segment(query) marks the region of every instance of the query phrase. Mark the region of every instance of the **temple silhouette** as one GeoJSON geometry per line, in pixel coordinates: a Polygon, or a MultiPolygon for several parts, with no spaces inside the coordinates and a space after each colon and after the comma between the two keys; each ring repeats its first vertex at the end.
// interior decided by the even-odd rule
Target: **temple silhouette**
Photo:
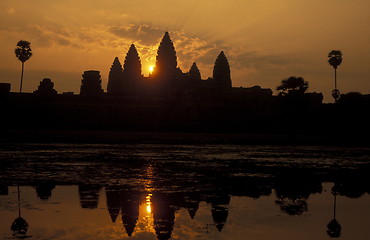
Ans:
{"type": "Polygon", "coordinates": [[[221,51],[215,58],[212,77],[203,79],[195,61],[187,72],[180,69],[177,62],[176,50],[168,32],[166,32],[161,41],[157,52],[155,68],[148,76],[143,76],[140,57],[134,44],[131,45],[122,63],[117,56],[110,67],[106,93],[103,89],[100,71],[94,70],[83,71],[79,95],[72,92],[57,93],[51,79],[45,77],[33,93],[10,93],[10,83],[0,83],[0,102],[4,115],[0,123],[6,129],[50,129],[148,131],[193,131],[198,132],[211,131],[225,132],[229,131],[261,133],[295,133],[300,132],[337,134],[339,128],[347,127],[341,134],[350,134],[357,131],[370,130],[366,126],[370,118],[370,114],[365,110],[370,104],[370,95],[352,93],[342,94],[337,104],[322,104],[323,95],[319,93],[309,93],[297,90],[291,90],[285,95],[273,95],[273,90],[259,86],[247,87],[232,87],[231,68],[225,53],[221,51]],[[356,120],[351,116],[357,116],[356,120]]]}
{"type": "Polygon", "coordinates": [[[224,100],[234,93],[239,95],[243,92],[248,95],[263,96],[271,96],[273,92],[269,89],[263,89],[259,87],[249,88],[233,88],[231,79],[229,63],[223,51],[216,58],[213,71],[213,77],[205,80],[201,80],[201,74],[195,62],[192,65],[188,72],[183,72],[177,65],[177,58],[175,48],[168,32],[166,32],[161,41],[157,53],[155,67],[148,77],[142,76],[142,67],[140,58],[134,44],[131,45],[129,49],[122,65],[118,57],[115,58],[110,69],[107,87],[107,93],[104,93],[101,83],[101,77],[99,71],[92,70],[84,72],[81,86],[80,95],[93,97],[105,95],[111,97],[141,100],[148,98],[167,99],[204,99],[206,98],[220,101],[224,100]]]}
{"type": "MultiPolygon", "coordinates": [[[[216,59],[213,71],[213,77],[202,81],[200,72],[195,61],[188,72],[184,73],[177,65],[177,58],[175,48],[168,32],[166,32],[163,37],[159,46],[156,59],[156,64],[152,73],[147,78],[142,75],[140,58],[134,45],[132,44],[125,58],[123,67],[116,56],[110,69],[107,90],[107,94],[111,96],[138,98],[142,98],[146,96],[156,96],[173,98],[181,96],[187,98],[196,98],[197,96],[226,95],[232,88],[229,63],[225,55],[222,51],[216,59]]],[[[102,95],[102,89],[99,81],[100,77],[98,72],[90,71],[86,71],[84,75],[83,83],[81,89],[81,95],[94,96],[102,95]]],[[[262,92],[270,93],[269,89],[258,89],[262,92]]]]}

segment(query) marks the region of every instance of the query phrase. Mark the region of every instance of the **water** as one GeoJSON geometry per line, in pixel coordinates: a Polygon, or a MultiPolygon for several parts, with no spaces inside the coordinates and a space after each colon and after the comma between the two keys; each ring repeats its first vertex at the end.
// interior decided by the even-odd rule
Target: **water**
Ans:
{"type": "Polygon", "coordinates": [[[342,239],[370,239],[368,224],[370,217],[370,160],[370,148],[321,147],[313,146],[252,146],[225,144],[205,145],[175,144],[9,144],[0,146],[0,239],[13,239],[17,236],[35,239],[262,239],[331,239],[330,235],[342,239]],[[10,226],[19,215],[28,223],[28,230],[15,236],[10,226]],[[334,219],[337,224],[326,226],[334,219]]]}

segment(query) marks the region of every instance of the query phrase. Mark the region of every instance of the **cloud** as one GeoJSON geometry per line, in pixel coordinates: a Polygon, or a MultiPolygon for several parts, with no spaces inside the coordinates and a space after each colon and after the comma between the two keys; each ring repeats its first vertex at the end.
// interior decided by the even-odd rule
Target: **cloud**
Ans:
{"type": "Polygon", "coordinates": [[[245,86],[245,79],[252,75],[259,73],[270,76],[270,73],[274,73],[286,69],[291,62],[288,58],[275,54],[263,54],[258,51],[240,47],[231,46],[223,41],[209,41],[200,37],[188,36],[185,32],[175,31],[177,32],[170,33],[176,49],[179,63],[183,69],[184,72],[187,72],[192,63],[196,61],[204,79],[211,76],[214,64],[217,57],[221,51],[224,51],[230,65],[235,82],[238,86],[241,84],[245,86]]]}
{"type": "Polygon", "coordinates": [[[153,45],[157,44],[157,43],[161,37],[163,35],[164,31],[160,29],[151,27],[146,25],[136,25],[132,24],[124,27],[111,27],[108,31],[113,34],[117,37],[122,38],[145,45],[153,45]]]}
{"type": "MultiPolygon", "coordinates": [[[[187,72],[193,62],[197,62],[201,66],[212,68],[216,58],[221,50],[229,49],[231,48],[222,42],[211,42],[196,36],[191,36],[184,32],[180,31],[171,31],[169,33],[175,47],[179,67],[185,72],[187,72]]],[[[108,29],[108,32],[117,38],[121,39],[120,44],[130,41],[135,44],[135,45],[138,50],[141,60],[147,62],[144,64],[153,64],[155,61],[158,46],[166,30],[146,25],[137,25],[132,24],[123,27],[121,26],[115,26],[108,29]]]]}
{"type": "MultiPolygon", "coordinates": [[[[80,64],[83,67],[89,68],[93,67],[101,70],[103,74],[109,70],[101,68],[111,64],[112,62],[105,60],[119,56],[122,63],[131,43],[134,43],[140,56],[143,66],[143,73],[145,76],[148,72],[147,68],[155,63],[157,49],[165,30],[158,27],[153,27],[148,24],[129,24],[125,26],[115,26],[99,25],[94,28],[88,27],[61,27],[56,25],[29,24],[23,27],[7,28],[1,27],[0,32],[17,36],[25,35],[25,39],[30,41],[35,47],[40,48],[38,52],[41,57],[41,47],[45,50],[49,48],[58,49],[66,49],[65,56],[77,58],[76,54],[90,57],[80,64]]],[[[170,35],[175,47],[177,55],[178,65],[184,73],[188,71],[193,62],[196,62],[201,72],[202,78],[205,79],[212,76],[212,72],[215,61],[221,50],[224,51],[229,61],[232,73],[233,83],[237,86],[247,86],[251,84],[255,85],[260,79],[266,83],[275,78],[278,72],[282,73],[292,61],[276,54],[263,54],[257,50],[248,49],[242,46],[230,46],[227,42],[218,40],[210,40],[201,35],[193,34],[183,31],[169,31],[170,35]],[[258,77],[258,74],[263,75],[258,77]],[[254,80],[247,80],[253,78],[254,80]]],[[[282,78],[278,75],[278,79],[282,78]]],[[[276,85],[275,82],[271,85],[276,85]]]]}
{"type": "Polygon", "coordinates": [[[192,61],[200,62],[208,64],[213,63],[215,59],[220,51],[221,46],[203,39],[196,37],[188,37],[185,33],[181,32],[174,32],[174,44],[176,48],[178,55],[182,62],[188,62],[186,61],[194,62],[192,61]]]}
{"type": "MultiPolygon", "coordinates": [[[[93,51],[97,56],[103,48],[112,52],[117,52],[116,56],[122,56],[121,60],[122,62],[131,43],[135,44],[145,69],[147,65],[154,64],[157,52],[157,48],[163,35],[166,30],[156,27],[152,27],[146,24],[130,24],[126,26],[118,26],[108,27],[103,25],[95,28],[83,28],[75,29],[50,25],[30,24],[21,29],[17,28],[13,29],[7,29],[2,31],[17,33],[26,32],[33,39],[32,43],[41,48],[58,47],[67,47],[84,50],[93,51]]],[[[193,62],[196,62],[204,78],[211,76],[214,63],[221,50],[224,51],[231,66],[233,77],[246,76],[237,72],[245,71],[247,74],[258,72],[266,72],[284,68],[289,61],[278,55],[262,55],[258,52],[231,46],[223,41],[211,41],[200,36],[192,35],[182,31],[171,31],[170,35],[176,50],[179,66],[183,72],[187,72],[193,62]]]]}
{"type": "Polygon", "coordinates": [[[70,39],[72,38],[71,34],[68,30],[61,28],[51,27],[36,25],[34,25],[30,27],[29,31],[32,31],[37,37],[38,42],[43,43],[45,44],[41,44],[41,47],[48,47],[52,45],[67,46],[71,46],[72,44],[70,39]]]}
{"type": "Polygon", "coordinates": [[[285,57],[276,54],[264,55],[255,51],[245,51],[238,49],[237,51],[236,49],[232,51],[231,57],[234,67],[243,69],[246,68],[251,68],[256,70],[254,71],[265,71],[273,69],[282,69],[291,64],[291,61],[285,57]]]}
{"type": "Polygon", "coordinates": [[[6,7],[5,9],[5,13],[9,15],[11,15],[15,13],[15,9],[12,7],[6,7]]]}
{"type": "Polygon", "coordinates": [[[8,27],[4,27],[0,29],[0,33],[16,38],[16,36],[22,36],[22,38],[32,39],[32,43],[36,44],[40,47],[49,47],[54,45],[63,46],[74,46],[73,39],[73,35],[69,29],[60,27],[53,26],[53,27],[49,26],[33,24],[29,24],[21,27],[14,27],[12,28],[8,27]]]}

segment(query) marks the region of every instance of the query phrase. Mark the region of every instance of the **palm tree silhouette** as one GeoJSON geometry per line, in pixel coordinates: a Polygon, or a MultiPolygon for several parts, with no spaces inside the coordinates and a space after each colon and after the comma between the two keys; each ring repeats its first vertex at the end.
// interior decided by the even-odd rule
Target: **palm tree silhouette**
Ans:
{"type": "Polygon", "coordinates": [[[24,64],[32,55],[32,51],[30,47],[30,42],[22,40],[20,40],[17,44],[15,51],[15,54],[19,61],[20,60],[22,63],[21,81],[20,86],[20,94],[22,91],[23,78],[24,68],[24,64]]]}
{"type": "Polygon", "coordinates": [[[337,76],[336,71],[337,67],[341,64],[342,60],[342,54],[340,50],[331,50],[333,51],[329,52],[328,57],[329,58],[328,61],[330,65],[334,68],[335,74],[335,88],[332,92],[332,95],[336,102],[338,101],[340,94],[339,90],[337,88],[337,76]]]}

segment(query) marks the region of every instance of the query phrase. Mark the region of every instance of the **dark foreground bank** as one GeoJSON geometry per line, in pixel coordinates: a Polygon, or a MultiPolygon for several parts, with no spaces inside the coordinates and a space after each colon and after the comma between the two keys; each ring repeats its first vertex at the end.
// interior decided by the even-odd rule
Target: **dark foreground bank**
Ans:
{"type": "Polygon", "coordinates": [[[349,133],[333,133],[329,134],[309,133],[249,133],[222,133],[202,132],[198,133],[188,132],[153,132],[149,131],[143,132],[115,131],[67,130],[21,130],[3,130],[0,136],[0,144],[15,143],[103,143],[109,143],[140,144],[144,143],[157,144],[163,143],[168,144],[231,144],[254,145],[299,145],[322,146],[370,146],[370,139],[366,133],[357,132],[349,133]]]}

